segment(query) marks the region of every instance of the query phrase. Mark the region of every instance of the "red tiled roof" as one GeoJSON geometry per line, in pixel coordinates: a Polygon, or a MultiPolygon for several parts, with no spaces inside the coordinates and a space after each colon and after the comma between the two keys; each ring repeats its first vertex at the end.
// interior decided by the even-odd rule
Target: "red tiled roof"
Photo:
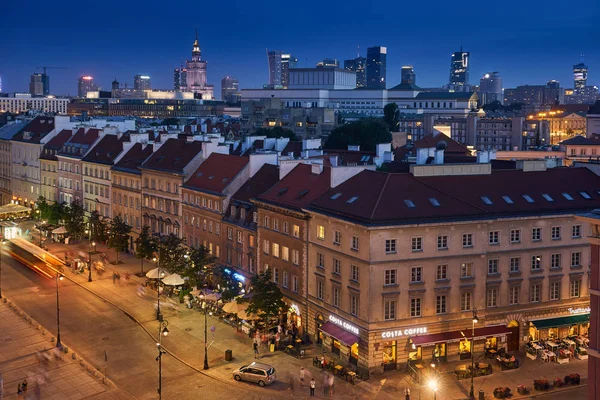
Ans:
{"type": "Polygon", "coordinates": [[[214,153],[209,156],[191,176],[186,182],[184,186],[191,189],[199,190],[203,190],[216,193],[221,193],[231,182],[247,165],[249,161],[248,157],[243,157],[214,153]]]}
{"type": "Polygon", "coordinates": [[[63,130],[45,144],[41,154],[40,159],[52,160],[57,161],[56,153],[62,149],[64,143],[68,141],[72,136],[72,130],[63,130]]]}
{"type": "Polygon", "coordinates": [[[287,156],[299,157],[301,156],[302,148],[302,142],[300,141],[289,141],[285,147],[282,151],[282,155],[287,156]]]}
{"type": "Polygon", "coordinates": [[[20,132],[13,136],[12,140],[29,142],[32,143],[40,143],[41,139],[49,133],[54,130],[55,125],[54,122],[54,117],[38,116],[26,125],[20,132]]]}
{"type": "Polygon", "coordinates": [[[140,166],[143,168],[151,169],[171,172],[182,173],[184,169],[202,150],[202,143],[198,141],[188,142],[186,140],[170,138],[140,166]]]}
{"type": "Polygon", "coordinates": [[[123,141],[126,136],[119,138],[115,135],[105,135],[85,156],[82,160],[87,162],[91,162],[112,165],[114,160],[123,150],[123,141]]]}
{"type": "Polygon", "coordinates": [[[588,138],[587,137],[578,135],[563,141],[559,144],[566,145],[591,145],[593,146],[600,145],[600,138],[595,135],[592,135],[592,137],[588,138]]]}
{"type": "Polygon", "coordinates": [[[376,152],[370,151],[361,151],[345,150],[327,149],[323,152],[328,155],[338,155],[338,164],[341,165],[355,164],[360,165],[370,165],[374,164],[374,159],[376,156],[376,152]]]}
{"type": "Polygon", "coordinates": [[[98,138],[101,131],[95,128],[90,128],[86,130],[85,128],[79,128],[75,135],[67,142],[70,144],[92,145],[98,138]]]}
{"type": "Polygon", "coordinates": [[[445,143],[444,155],[453,156],[471,156],[471,151],[461,144],[443,134],[439,134],[435,136],[432,133],[411,144],[408,144],[394,149],[395,159],[399,161],[404,160],[407,154],[411,151],[413,156],[416,156],[417,149],[424,148],[437,148],[441,141],[445,143]]]}
{"type": "Polygon", "coordinates": [[[153,150],[153,145],[146,145],[145,147],[140,143],[135,143],[132,147],[113,167],[112,169],[117,170],[139,174],[141,172],[138,167],[152,154],[153,150]]]}
{"type": "Polygon", "coordinates": [[[314,209],[370,224],[424,222],[444,219],[448,220],[518,214],[534,215],[544,213],[566,212],[600,207],[600,178],[586,168],[561,168],[535,172],[525,172],[518,170],[498,170],[489,175],[415,177],[410,174],[400,174],[364,171],[323,195],[311,204],[314,209]],[[547,194],[552,201],[545,199],[541,194],[547,194]],[[523,196],[529,196],[531,203],[523,196]],[[564,193],[573,200],[567,199],[564,193]]]}
{"type": "Polygon", "coordinates": [[[279,178],[279,169],[276,165],[268,164],[264,164],[255,175],[246,182],[231,198],[243,202],[247,202],[251,199],[265,192],[278,182],[279,178]]]}
{"type": "Polygon", "coordinates": [[[307,207],[312,201],[316,199],[328,190],[330,186],[330,181],[331,171],[330,167],[323,167],[323,171],[319,174],[312,174],[312,165],[303,164],[299,164],[291,171],[285,177],[263,194],[258,196],[257,199],[265,201],[295,208],[300,208],[307,207]]]}

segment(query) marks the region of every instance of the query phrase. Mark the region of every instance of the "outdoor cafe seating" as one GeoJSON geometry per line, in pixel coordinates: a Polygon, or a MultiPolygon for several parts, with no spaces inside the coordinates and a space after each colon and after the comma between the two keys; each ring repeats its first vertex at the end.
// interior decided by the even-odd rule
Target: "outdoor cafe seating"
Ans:
{"type": "Polygon", "coordinates": [[[519,361],[513,356],[507,353],[505,354],[496,358],[497,362],[497,363],[501,368],[501,370],[505,370],[514,369],[519,367],[519,361]]]}

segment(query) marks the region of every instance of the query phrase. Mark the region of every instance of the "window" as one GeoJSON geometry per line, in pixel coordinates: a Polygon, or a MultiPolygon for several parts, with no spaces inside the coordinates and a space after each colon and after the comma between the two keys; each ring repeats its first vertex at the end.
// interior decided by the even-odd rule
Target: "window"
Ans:
{"type": "Polygon", "coordinates": [[[489,197],[485,196],[481,196],[482,201],[486,204],[488,205],[492,205],[493,203],[489,197]]]}
{"type": "Polygon", "coordinates": [[[287,271],[283,271],[282,276],[282,285],[284,288],[288,288],[288,273],[287,271]]]}
{"type": "Polygon", "coordinates": [[[385,250],[386,254],[395,253],[396,253],[396,239],[388,239],[386,240],[385,241],[385,250]]]}
{"type": "Polygon", "coordinates": [[[505,195],[506,196],[502,196],[502,197],[507,204],[512,204],[514,203],[512,199],[510,197],[505,195]]]}
{"type": "Polygon", "coordinates": [[[270,252],[270,242],[268,240],[264,240],[264,243],[263,250],[265,254],[269,254],[270,252]]]}
{"type": "Polygon", "coordinates": [[[341,273],[341,263],[339,259],[333,258],[333,273],[336,274],[340,275],[341,273]]]}
{"type": "Polygon", "coordinates": [[[293,235],[294,237],[299,238],[300,234],[300,227],[297,225],[293,225],[293,235]]]}
{"type": "Polygon", "coordinates": [[[256,223],[257,223],[258,219],[258,214],[257,212],[253,212],[253,222],[256,223]]]}
{"type": "Polygon", "coordinates": [[[322,240],[324,240],[325,234],[325,227],[321,225],[318,225],[317,228],[317,239],[322,240]]]}
{"type": "Polygon", "coordinates": [[[471,310],[472,304],[472,293],[470,292],[462,292],[461,295],[461,311],[467,311],[471,310]]]}
{"type": "Polygon", "coordinates": [[[510,239],[511,243],[520,243],[521,241],[521,230],[519,229],[511,229],[510,234],[510,239]]]}
{"type": "Polygon", "coordinates": [[[520,286],[511,286],[509,289],[509,305],[514,305],[519,304],[520,288],[520,286]]]}
{"type": "Polygon", "coordinates": [[[510,260],[510,270],[508,270],[512,273],[520,272],[520,264],[521,258],[519,257],[511,257],[510,260]]]}
{"type": "Polygon", "coordinates": [[[570,201],[574,200],[572,196],[569,193],[563,192],[562,195],[564,198],[570,201]]]}
{"type": "Polygon", "coordinates": [[[277,243],[273,243],[272,246],[272,250],[273,256],[279,258],[280,256],[280,245],[277,243]]]}
{"type": "Polygon", "coordinates": [[[242,242],[243,244],[243,232],[239,230],[237,232],[237,242],[241,244],[242,242]]]}
{"type": "Polygon", "coordinates": [[[531,270],[534,271],[540,271],[541,269],[541,255],[534,255],[532,256],[531,257],[531,270]]]}
{"type": "Polygon", "coordinates": [[[339,245],[341,244],[341,232],[336,230],[335,232],[334,230],[334,235],[333,242],[334,244],[339,245]]]}
{"type": "Polygon", "coordinates": [[[358,295],[350,295],[350,314],[354,315],[358,315],[359,311],[359,299],[358,295]]]}
{"type": "Polygon", "coordinates": [[[359,238],[356,236],[352,236],[351,247],[352,250],[358,251],[359,249],[359,238]]]}
{"type": "Polygon", "coordinates": [[[351,265],[351,277],[350,279],[357,282],[359,281],[359,270],[357,266],[353,265],[351,265]]]}
{"type": "Polygon", "coordinates": [[[573,298],[580,297],[581,280],[572,280],[570,286],[570,297],[573,298]]]}
{"type": "Polygon", "coordinates": [[[448,249],[448,236],[446,235],[442,235],[437,237],[437,246],[438,250],[441,250],[448,249]]]}
{"type": "Polygon", "coordinates": [[[293,249],[292,252],[292,263],[295,265],[299,265],[299,251],[293,249]]]}
{"type": "Polygon", "coordinates": [[[334,286],[332,290],[333,298],[333,304],[334,306],[339,308],[340,307],[341,299],[341,291],[340,287],[336,286],[334,286]]]}
{"type": "Polygon", "coordinates": [[[471,278],[473,277],[472,272],[473,263],[471,262],[465,262],[461,263],[461,278],[471,278]]]}
{"type": "Polygon", "coordinates": [[[287,235],[288,233],[288,223],[289,222],[285,221],[282,223],[282,227],[283,233],[287,235]]]}
{"type": "Polygon", "coordinates": [[[468,233],[470,234],[463,234],[462,237],[462,244],[463,248],[471,247],[473,246],[472,235],[472,234],[468,233]]]}
{"type": "Polygon", "coordinates": [[[269,227],[269,216],[265,216],[264,219],[264,223],[263,227],[268,229],[269,227]]]}
{"type": "Polygon", "coordinates": [[[317,298],[321,300],[323,300],[324,296],[324,282],[321,280],[317,280],[317,298]]]}
{"type": "Polygon", "coordinates": [[[445,280],[447,279],[447,275],[448,265],[446,264],[442,264],[444,265],[437,265],[436,272],[436,280],[445,280]]]}
{"type": "Polygon", "coordinates": [[[532,229],[532,241],[541,241],[542,239],[542,232],[541,228],[537,227],[532,229]]]}
{"type": "Polygon", "coordinates": [[[549,194],[543,193],[542,192],[542,197],[548,201],[549,202],[554,202],[554,200],[549,194]]]}
{"type": "Polygon", "coordinates": [[[394,300],[385,300],[384,303],[384,320],[388,321],[397,319],[396,318],[396,301],[394,300]]]}
{"type": "Polygon", "coordinates": [[[411,270],[411,283],[418,283],[422,282],[422,274],[423,268],[419,266],[420,267],[412,267],[411,270]]]}
{"type": "Polygon", "coordinates": [[[492,275],[500,273],[499,272],[499,260],[497,259],[492,259],[488,260],[488,275],[492,275]]]}
{"type": "Polygon", "coordinates": [[[572,230],[572,238],[581,238],[581,230],[582,226],[580,225],[573,225],[572,230]]]}
{"type": "Polygon", "coordinates": [[[421,315],[421,298],[411,298],[410,301],[410,316],[413,317],[420,317],[421,315]]]}
{"type": "Polygon", "coordinates": [[[229,227],[228,226],[227,235],[228,239],[231,240],[232,240],[233,234],[233,228],[229,227]]]}
{"type": "Polygon", "coordinates": [[[550,300],[560,300],[561,285],[561,281],[555,281],[550,283],[550,300]]]}
{"type": "Polygon", "coordinates": [[[325,258],[323,254],[321,253],[317,253],[317,267],[324,268],[325,264],[324,260],[325,258]]]}
{"type": "Polygon", "coordinates": [[[499,239],[499,235],[500,235],[499,231],[490,231],[489,234],[489,244],[492,245],[496,245],[500,243],[499,239]]]}
{"type": "Polygon", "coordinates": [[[496,288],[491,288],[487,290],[487,307],[497,307],[497,299],[498,289],[496,288]]]}
{"type": "Polygon", "coordinates": [[[447,296],[445,295],[437,295],[436,298],[436,314],[445,314],[447,311],[447,296]]]}
{"type": "Polygon", "coordinates": [[[571,255],[571,268],[574,268],[581,267],[581,259],[582,253],[580,252],[572,252],[571,255]]]}
{"type": "Polygon", "coordinates": [[[396,285],[397,283],[397,269],[389,269],[384,271],[384,285],[396,285]]]}
{"type": "Polygon", "coordinates": [[[281,249],[281,257],[283,261],[289,261],[289,248],[285,246],[282,246],[281,249]]]}
{"type": "Polygon", "coordinates": [[[541,293],[541,286],[540,282],[535,284],[531,285],[530,294],[530,302],[540,302],[541,300],[540,291],[541,293]]]}
{"type": "Polygon", "coordinates": [[[292,291],[296,293],[298,292],[298,277],[294,275],[292,278],[292,291]]]}
{"type": "Polygon", "coordinates": [[[273,230],[278,231],[279,231],[279,220],[276,218],[274,218],[273,221],[273,230]]]}
{"type": "Polygon", "coordinates": [[[216,223],[215,228],[215,233],[216,235],[220,235],[220,223],[216,223]]]}
{"type": "Polygon", "coordinates": [[[413,237],[411,240],[411,247],[413,252],[422,251],[423,251],[423,238],[421,237],[413,237]]]}
{"type": "Polygon", "coordinates": [[[560,240],[561,238],[561,227],[559,226],[555,226],[557,227],[552,227],[551,232],[551,236],[552,240],[560,240]]]}
{"type": "Polygon", "coordinates": [[[556,254],[551,254],[551,263],[550,267],[553,269],[560,269],[562,266],[562,257],[560,253],[554,253],[556,254]]]}

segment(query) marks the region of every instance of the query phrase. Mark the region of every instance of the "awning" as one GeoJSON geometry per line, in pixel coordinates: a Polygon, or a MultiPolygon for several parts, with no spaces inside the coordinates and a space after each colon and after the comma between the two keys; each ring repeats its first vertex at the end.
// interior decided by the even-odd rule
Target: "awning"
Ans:
{"type": "Polygon", "coordinates": [[[530,321],[537,329],[550,328],[564,326],[574,325],[589,322],[590,314],[578,314],[580,315],[575,315],[553,318],[537,320],[530,321]]]}
{"type": "Polygon", "coordinates": [[[480,340],[489,337],[493,337],[504,336],[512,333],[510,329],[502,325],[476,328],[473,335],[472,328],[467,328],[461,331],[464,335],[459,331],[455,331],[433,334],[414,336],[410,338],[413,344],[422,346],[448,342],[457,342],[466,338],[470,340],[473,338],[476,340],[480,340]]]}
{"type": "Polygon", "coordinates": [[[324,333],[328,335],[333,337],[346,345],[351,346],[359,341],[359,338],[355,335],[334,324],[330,322],[326,322],[326,323],[322,325],[319,329],[324,333]]]}

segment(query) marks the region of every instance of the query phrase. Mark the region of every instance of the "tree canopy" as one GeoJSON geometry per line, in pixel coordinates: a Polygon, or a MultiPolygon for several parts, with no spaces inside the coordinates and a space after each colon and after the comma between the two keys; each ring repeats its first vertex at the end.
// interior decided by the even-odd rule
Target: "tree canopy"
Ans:
{"type": "Polygon", "coordinates": [[[271,280],[271,273],[268,268],[265,272],[253,276],[251,280],[251,288],[252,296],[250,297],[246,312],[256,314],[267,323],[273,318],[277,316],[282,312],[285,312],[286,304],[283,300],[283,295],[276,283],[271,280]]]}
{"type": "Polygon", "coordinates": [[[189,256],[187,247],[182,239],[171,233],[169,235],[160,237],[160,240],[158,241],[157,250],[160,268],[166,270],[170,273],[177,273],[183,276],[185,275],[188,262],[187,257],[189,256]]]}
{"type": "Polygon", "coordinates": [[[141,259],[141,274],[143,277],[144,271],[143,264],[144,260],[148,260],[152,259],[157,250],[157,243],[154,237],[150,233],[150,227],[146,225],[142,229],[139,236],[135,239],[136,249],[136,258],[141,259]]]}
{"type": "Polygon", "coordinates": [[[375,151],[377,144],[384,143],[391,143],[392,137],[388,126],[382,119],[368,118],[349,123],[338,127],[333,130],[327,139],[324,146],[327,149],[345,149],[350,145],[360,145],[360,150],[371,151],[375,151]]]}
{"type": "Polygon", "coordinates": [[[78,201],[75,201],[70,205],[65,206],[65,216],[64,214],[65,227],[68,232],[70,236],[74,240],[80,240],[83,235],[85,230],[84,213],[84,209],[78,201]]]}
{"type": "Polygon", "coordinates": [[[198,248],[192,248],[190,251],[188,264],[181,275],[189,278],[189,286],[199,288],[206,283],[211,269],[211,265],[215,262],[216,258],[211,255],[206,247],[202,246],[198,248]]]}
{"type": "Polygon", "coordinates": [[[390,132],[396,132],[398,131],[400,116],[400,112],[396,103],[388,103],[384,108],[384,114],[383,121],[388,125],[390,132]]]}
{"type": "Polygon", "coordinates": [[[127,250],[129,243],[129,236],[132,227],[126,223],[121,217],[122,216],[117,215],[111,222],[108,237],[108,246],[115,249],[116,253],[116,264],[120,263],[119,262],[119,252],[123,252],[127,250]]]}
{"type": "Polygon", "coordinates": [[[90,223],[88,229],[92,229],[89,238],[93,241],[104,243],[108,240],[108,226],[106,222],[102,218],[101,220],[100,214],[96,211],[92,211],[89,220],[90,223]]]}
{"type": "Polygon", "coordinates": [[[278,126],[272,128],[259,128],[251,135],[258,136],[265,136],[268,138],[279,138],[281,137],[288,138],[292,141],[296,141],[298,140],[295,134],[292,130],[278,126]]]}

